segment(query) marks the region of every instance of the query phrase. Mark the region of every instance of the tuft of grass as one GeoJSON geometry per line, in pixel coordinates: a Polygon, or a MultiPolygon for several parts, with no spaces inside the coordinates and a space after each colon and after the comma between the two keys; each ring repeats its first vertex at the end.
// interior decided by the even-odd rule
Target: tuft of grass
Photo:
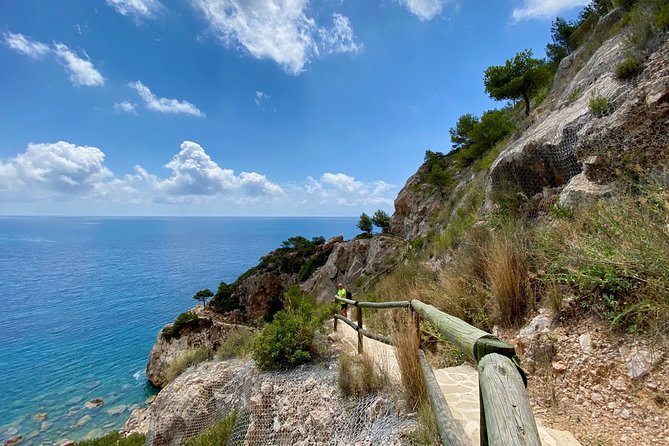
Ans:
{"type": "Polygon", "coordinates": [[[205,431],[196,436],[190,438],[185,442],[185,446],[226,446],[228,443],[237,419],[237,412],[234,411],[215,424],[205,431]]]}
{"type": "Polygon", "coordinates": [[[127,437],[123,437],[119,432],[113,432],[98,438],[89,440],[85,440],[74,443],[78,446],[143,446],[146,441],[145,435],[139,434],[133,434],[127,437]]]}
{"type": "Polygon", "coordinates": [[[402,444],[408,446],[430,446],[440,444],[441,442],[433,413],[430,404],[426,401],[418,406],[419,423],[416,430],[412,432],[405,438],[403,438],[402,444]]]}
{"type": "Polygon", "coordinates": [[[623,61],[616,65],[615,69],[616,77],[621,80],[627,80],[632,78],[641,73],[643,66],[641,62],[637,56],[630,54],[623,61]]]}
{"type": "Polygon", "coordinates": [[[242,358],[247,356],[251,353],[253,344],[253,334],[252,330],[248,328],[237,327],[228,332],[224,340],[216,351],[216,358],[223,360],[229,359],[237,357],[242,358]]]}
{"type": "Polygon", "coordinates": [[[567,99],[569,103],[573,103],[577,100],[578,100],[582,93],[581,88],[579,87],[574,87],[570,92],[567,99]]]}
{"type": "Polygon", "coordinates": [[[606,116],[612,112],[612,108],[609,100],[605,97],[598,93],[594,93],[589,102],[589,109],[596,117],[600,118],[606,116]]]}
{"type": "Polygon", "coordinates": [[[403,388],[409,407],[416,408],[425,400],[426,396],[425,384],[420,365],[418,354],[418,350],[420,346],[419,339],[413,321],[410,316],[411,313],[399,312],[394,315],[393,325],[391,329],[391,337],[400,371],[403,388]]]}
{"type": "Polygon", "coordinates": [[[485,275],[496,304],[496,318],[498,323],[503,326],[512,326],[522,321],[525,315],[528,301],[527,274],[528,267],[525,255],[525,242],[521,230],[515,228],[510,230],[505,228],[493,237],[484,254],[485,275]]]}
{"type": "Polygon", "coordinates": [[[381,391],[387,385],[389,381],[388,371],[382,364],[375,362],[373,358],[365,353],[362,355],[354,355],[343,353],[339,356],[340,372],[338,378],[339,386],[345,396],[361,397],[381,391]]]}
{"type": "Polygon", "coordinates": [[[194,349],[190,349],[186,351],[170,363],[165,373],[165,378],[168,383],[172,382],[190,366],[199,364],[212,358],[213,354],[212,350],[206,346],[201,346],[194,349]]]}

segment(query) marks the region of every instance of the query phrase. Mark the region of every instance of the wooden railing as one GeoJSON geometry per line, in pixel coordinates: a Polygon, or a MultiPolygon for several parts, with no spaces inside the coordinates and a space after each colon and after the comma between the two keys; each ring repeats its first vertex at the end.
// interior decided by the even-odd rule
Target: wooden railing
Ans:
{"type": "MultiPolygon", "coordinates": [[[[480,410],[480,437],[482,446],[540,446],[541,442],[526,390],[526,377],[520,366],[513,346],[459,319],[420,301],[362,302],[336,297],[337,301],[356,307],[356,322],[338,314],[334,315],[334,330],[337,331],[337,322],[342,321],[355,330],[358,336],[358,352],[362,353],[364,349],[364,336],[392,346],[391,337],[371,332],[363,327],[363,308],[381,309],[396,308],[409,308],[413,312],[419,338],[421,318],[429,322],[471,362],[478,366],[480,410]]],[[[419,350],[418,355],[430,402],[442,445],[455,446],[468,446],[470,442],[459,424],[454,418],[423,352],[419,350]]]]}

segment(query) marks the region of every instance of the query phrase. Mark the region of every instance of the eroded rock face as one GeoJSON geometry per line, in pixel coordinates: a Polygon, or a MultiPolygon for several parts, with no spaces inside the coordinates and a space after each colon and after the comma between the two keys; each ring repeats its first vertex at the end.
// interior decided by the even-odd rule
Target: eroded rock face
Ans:
{"type": "Polygon", "coordinates": [[[488,198],[498,190],[516,190],[529,198],[545,189],[567,186],[560,202],[571,206],[583,196],[602,195],[612,192],[607,185],[631,152],[639,151],[642,158],[649,159],[666,149],[667,119],[669,112],[669,47],[666,42],[648,59],[643,73],[633,82],[615,78],[615,66],[626,57],[625,34],[620,34],[604,43],[577,74],[568,82],[564,82],[562,93],[553,101],[534,111],[532,125],[498,157],[491,169],[488,198]],[[598,117],[590,111],[589,104],[592,97],[597,95],[605,97],[610,105],[607,115],[598,117]],[[597,162],[588,162],[594,155],[597,162]]]}
{"type": "MultiPolygon", "coordinates": [[[[146,371],[147,378],[155,387],[162,387],[167,384],[166,377],[166,372],[171,362],[190,349],[194,349],[203,346],[216,350],[227,334],[231,330],[242,326],[220,322],[205,316],[200,316],[200,318],[209,322],[200,324],[195,327],[184,328],[179,337],[168,340],[162,336],[162,331],[158,335],[153,347],[150,353],[146,371]]],[[[172,327],[168,323],[165,327],[172,327]]],[[[198,310],[201,312],[201,306],[198,310]]]]}
{"type": "Polygon", "coordinates": [[[416,174],[409,178],[405,186],[399,193],[394,203],[395,210],[391,219],[390,228],[391,233],[407,240],[412,240],[418,237],[424,236],[431,228],[431,222],[433,218],[441,209],[443,202],[441,195],[427,184],[421,182],[420,180],[422,173],[420,169],[416,174]]]}
{"type": "Polygon", "coordinates": [[[265,315],[273,300],[281,299],[289,287],[297,283],[297,274],[289,274],[276,271],[270,271],[268,272],[260,272],[252,275],[242,282],[234,294],[245,308],[245,312],[243,316],[244,321],[249,322],[253,322],[265,315]]]}
{"type": "Polygon", "coordinates": [[[356,239],[336,244],[325,265],[314,272],[310,279],[299,286],[303,291],[313,294],[319,302],[331,301],[336,293],[336,284],[340,282],[344,283],[345,287],[354,291],[363,287],[368,283],[374,281],[379,275],[388,270],[406,255],[409,246],[406,241],[393,236],[378,235],[368,239],[356,239]]]}

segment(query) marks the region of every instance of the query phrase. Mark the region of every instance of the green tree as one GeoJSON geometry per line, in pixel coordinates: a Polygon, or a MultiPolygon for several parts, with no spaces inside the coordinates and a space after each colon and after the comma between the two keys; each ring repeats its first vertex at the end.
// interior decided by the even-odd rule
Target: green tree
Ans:
{"type": "Polygon", "coordinates": [[[455,128],[449,129],[453,149],[457,151],[457,150],[468,147],[472,144],[472,137],[475,128],[479,123],[479,118],[472,114],[460,115],[455,128]]]}
{"type": "Polygon", "coordinates": [[[372,232],[373,224],[372,220],[367,214],[363,212],[361,215],[359,220],[356,226],[364,233],[370,234],[372,232]]]}
{"type": "Polygon", "coordinates": [[[374,214],[371,219],[373,224],[381,229],[383,234],[387,232],[390,226],[390,217],[384,210],[378,209],[374,214]]]}
{"type": "Polygon", "coordinates": [[[533,58],[531,50],[525,50],[516,54],[513,59],[507,60],[504,66],[489,66],[485,72],[484,84],[486,92],[494,99],[499,100],[507,99],[514,100],[524,99],[525,104],[525,112],[528,116],[530,112],[530,98],[534,96],[540,88],[546,84],[550,77],[550,72],[546,63],[542,60],[533,58]]]}
{"type": "Polygon", "coordinates": [[[210,289],[206,288],[208,289],[201,290],[196,293],[193,297],[193,299],[203,302],[203,307],[207,308],[206,307],[206,300],[214,296],[213,292],[210,289]]]}
{"type": "Polygon", "coordinates": [[[471,114],[463,115],[459,118],[455,128],[450,128],[452,146],[457,153],[457,157],[463,164],[468,165],[494,147],[497,143],[503,139],[512,131],[514,127],[509,117],[509,112],[506,108],[499,110],[491,110],[484,112],[480,119],[476,116],[471,114]]]}

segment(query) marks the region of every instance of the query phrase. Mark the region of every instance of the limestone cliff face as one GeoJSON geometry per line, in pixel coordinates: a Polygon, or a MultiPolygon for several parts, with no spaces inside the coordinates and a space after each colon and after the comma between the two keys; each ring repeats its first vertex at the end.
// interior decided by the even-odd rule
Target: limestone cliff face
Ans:
{"type": "Polygon", "coordinates": [[[397,237],[383,235],[377,235],[368,239],[356,239],[345,242],[340,242],[335,245],[325,265],[317,270],[310,279],[300,285],[301,289],[316,296],[317,301],[322,302],[331,301],[336,292],[336,283],[341,282],[349,289],[355,290],[361,289],[380,275],[391,268],[406,255],[410,245],[404,240],[397,237]]]}
{"type": "Polygon", "coordinates": [[[390,232],[407,240],[412,240],[418,237],[425,236],[430,229],[433,217],[440,212],[443,200],[441,194],[420,180],[423,173],[421,168],[418,172],[408,179],[405,186],[399,193],[394,203],[395,211],[391,219],[390,232]]]}
{"type": "MultiPolygon", "coordinates": [[[[146,371],[147,378],[155,387],[163,387],[167,384],[166,377],[166,372],[170,364],[187,350],[205,346],[215,350],[223,340],[229,331],[239,326],[218,321],[213,318],[202,314],[202,307],[197,307],[194,311],[200,314],[200,323],[195,326],[183,329],[180,336],[167,340],[160,331],[150,353],[146,371]]],[[[173,324],[167,324],[164,328],[170,328],[173,324]]]]}
{"type": "MultiPolygon", "coordinates": [[[[572,204],[585,194],[600,195],[612,191],[606,185],[618,167],[616,161],[643,143],[646,151],[657,152],[667,145],[661,134],[666,135],[667,99],[669,95],[669,47],[666,41],[650,57],[642,74],[635,80],[620,80],[615,77],[615,66],[626,58],[626,34],[622,33],[604,42],[577,73],[574,60],[578,52],[564,60],[555,81],[553,96],[533,112],[531,125],[502,152],[492,166],[488,193],[513,187],[529,198],[549,188],[565,188],[560,201],[564,204],[572,204]],[[589,106],[591,99],[597,96],[605,97],[610,105],[604,116],[595,116],[589,106]]],[[[599,20],[610,25],[619,16],[619,12],[615,11],[599,20]]]]}

